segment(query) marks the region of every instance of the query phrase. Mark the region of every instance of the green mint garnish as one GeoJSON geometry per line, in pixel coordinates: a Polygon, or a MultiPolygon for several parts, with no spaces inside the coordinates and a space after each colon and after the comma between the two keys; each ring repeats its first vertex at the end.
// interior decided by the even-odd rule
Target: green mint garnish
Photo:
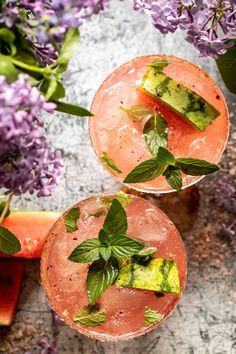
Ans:
{"type": "Polygon", "coordinates": [[[148,66],[154,68],[159,72],[161,72],[164,68],[170,64],[171,63],[165,60],[156,60],[148,64],[148,66]]]}
{"type": "Polygon", "coordinates": [[[88,298],[90,303],[94,303],[115,280],[118,274],[119,267],[118,260],[137,254],[144,248],[144,244],[126,236],[127,228],[127,218],[126,213],[122,205],[117,199],[113,199],[102,228],[99,233],[98,238],[89,239],[83,242],[78,246],[74,250],[68,258],[70,261],[82,263],[93,262],[89,268],[86,285],[88,298]]]}
{"type": "Polygon", "coordinates": [[[95,261],[99,259],[100,258],[99,253],[100,242],[97,238],[93,238],[87,240],[83,242],[77,247],[76,247],[68,258],[70,260],[74,262],[82,263],[86,263],[95,261]]]}
{"type": "Polygon", "coordinates": [[[21,250],[21,246],[19,241],[15,235],[10,231],[4,227],[2,226],[0,226],[0,251],[8,255],[10,255],[20,251],[21,250]]]}
{"type": "Polygon", "coordinates": [[[91,304],[95,303],[96,301],[105,291],[115,280],[118,274],[119,269],[118,260],[110,258],[107,262],[102,260],[95,261],[89,267],[86,284],[87,292],[88,299],[91,304]]]}
{"type": "Polygon", "coordinates": [[[107,154],[106,152],[103,152],[101,156],[101,160],[106,163],[106,165],[116,172],[120,174],[121,173],[123,172],[116,166],[112,160],[107,154]]]}
{"type": "MultiPolygon", "coordinates": [[[[120,191],[115,194],[115,200],[116,198],[124,208],[126,206],[130,203],[131,200],[131,197],[129,195],[122,191],[120,191]]],[[[102,205],[109,206],[111,205],[114,199],[114,198],[104,197],[103,196],[102,201],[101,199],[102,205]]]]}
{"type": "Polygon", "coordinates": [[[152,325],[157,323],[161,321],[162,317],[162,315],[158,312],[150,307],[146,307],[145,310],[144,317],[144,321],[145,325],[152,325]]]}
{"type": "Polygon", "coordinates": [[[74,321],[79,323],[85,326],[95,326],[100,325],[106,321],[106,317],[105,310],[101,308],[99,304],[97,304],[91,305],[91,304],[81,308],[75,315],[74,317],[74,321]]]}
{"type": "Polygon", "coordinates": [[[155,247],[148,247],[143,249],[135,255],[133,256],[133,260],[137,262],[144,263],[148,262],[154,256],[157,251],[157,248],[155,247]]]}
{"type": "Polygon", "coordinates": [[[127,218],[125,210],[117,199],[114,199],[109,210],[103,225],[103,229],[108,236],[110,237],[119,234],[125,234],[127,230],[127,218]]]}
{"type": "Polygon", "coordinates": [[[177,158],[176,161],[176,166],[180,168],[185,174],[194,176],[205,175],[213,173],[219,170],[220,168],[216,165],[208,162],[204,160],[191,158],[177,158]]]}
{"type": "Polygon", "coordinates": [[[97,218],[98,218],[103,215],[105,215],[105,211],[102,209],[103,210],[99,210],[93,214],[90,214],[90,216],[97,218]]]}
{"type": "Polygon", "coordinates": [[[200,176],[212,173],[218,171],[219,167],[216,165],[203,160],[191,158],[175,158],[166,148],[160,147],[157,154],[157,157],[147,160],[143,162],[134,168],[127,176],[124,181],[124,183],[137,183],[144,182],[152,180],[161,175],[165,176],[168,183],[173,189],[180,190],[182,187],[182,180],[181,171],[187,175],[200,176]]]}
{"type": "Polygon", "coordinates": [[[168,128],[167,123],[164,118],[160,115],[159,114],[155,114],[151,116],[151,117],[145,124],[143,132],[146,143],[152,155],[155,156],[157,155],[159,147],[165,147],[167,146],[168,138],[168,128]]]}
{"type": "Polygon", "coordinates": [[[174,189],[179,191],[182,187],[182,180],[181,169],[173,165],[169,165],[163,173],[163,177],[164,175],[169,185],[174,189]]]}
{"type": "Polygon", "coordinates": [[[154,179],[162,174],[164,170],[164,166],[159,164],[157,158],[153,158],[143,162],[134,168],[126,177],[124,181],[124,183],[136,183],[149,181],[154,179]]]}
{"type": "Polygon", "coordinates": [[[68,233],[71,233],[77,230],[78,230],[77,222],[80,217],[80,211],[79,207],[75,208],[72,208],[68,213],[65,219],[65,223],[66,229],[68,233]]]}
{"type": "Polygon", "coordinates": [[[153,115],[152,111],[149,110],[149,109],[142,105],[136,105],[132,106],[128,109],[126,109],[122,106],[119,107],[132,117],[139,120],[143,120],[145,118],[151,118],[153,115]]]}

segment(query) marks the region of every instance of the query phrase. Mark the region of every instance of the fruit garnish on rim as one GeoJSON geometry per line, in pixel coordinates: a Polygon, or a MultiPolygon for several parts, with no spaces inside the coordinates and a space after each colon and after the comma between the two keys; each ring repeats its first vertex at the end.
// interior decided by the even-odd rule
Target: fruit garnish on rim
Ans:
{"type": "Polygon", "coordinates": [[[95,115],[90,119],[90,134],[93,146],[97,155],[104,166],[111,173],[121,182],[129,183],[129,187],[146,192],[163,193],[190,186],[198,181],[204,176],[217,170],[216,165],[219,161],[225,147],[229,132],[228,110],[223,96],[216,84],[204,71],[193,64],[177,57],[165,55],[152,55],[136,58],[120,67],[106,79],[99,89],[94,99],[91,109],[95,115]],[[156,163],[160,147],[166,149],[174,158],[173,163],[167,163],[164,169],[156,163]],[[133,178],[132,173],[137,166],[142,170],[143,178],[133,178]],[[116,167],[117,171],[104,160],[104,155],[116,167]]]}
{"type": "Polygon", "coordinates": [[[90,198],[76,205],[62,216],[53,227],[49,235],[42,254],[41,272],[43,284],[47,295],[54,309],[65,322],[83,334],[102,340],[108,340],[127,339],[144,333],[161,324],[170,314],[179,300],[184,287],[186,276],[186,258],[182,241],[173,224],[164,213],[144,199],[122,192],[115,195],[110,195],[90,198]],[[66,221],[74,208],[81,211],[75,217],[76,230],[68,233],[66,221]]]}

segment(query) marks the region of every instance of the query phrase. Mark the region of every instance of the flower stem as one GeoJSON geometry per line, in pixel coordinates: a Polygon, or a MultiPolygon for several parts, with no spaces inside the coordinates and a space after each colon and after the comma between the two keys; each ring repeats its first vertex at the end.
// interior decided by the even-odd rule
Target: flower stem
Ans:
{"type": "Polygon", "coordinates": [[[6,204],[1,215],[0,216],[0,226],[5,217],[10,206],[11,201],[13,196],[13,193],[9,193],[7,196],[6,204]]]}

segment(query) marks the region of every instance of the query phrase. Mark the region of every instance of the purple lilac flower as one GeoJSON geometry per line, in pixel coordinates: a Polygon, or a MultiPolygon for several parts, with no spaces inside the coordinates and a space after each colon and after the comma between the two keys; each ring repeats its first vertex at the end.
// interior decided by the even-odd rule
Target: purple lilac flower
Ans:
{"type": "Polygon", "coordinates": [[[55,56],[57,51],[62,43],[64,35],[67,29],[72,27],[77,28],[82,24],[85,19],[102,11],[107,4],[109,0],[36,0],[5,0],[5,4],[0,14],[0,23],[5,23],[6,27],[11,27],[15,24],[32,43],[36,46],[38,53],[43,56],[44,61],[46,55],[46,63],[50,65],[52,56],[55,56]]]}
{"type": "Polygon", "coordinates": [[[9,84],[7,83],[4,76],[0,76],[0,134],[1,138],[0,143],[0,188],[4,188],[8,191],[18,195],[22,193],[37,191],[37,196],[46,196],[50,195],[53,188],[57,185],[58,179],[62,165],[59,151],[49,152],[49,145],[47,140],[42,134],[41,128],[44,123],[37,117],[42,111],[53,112],[55,104],[45,102],[44,96],[39,92],[37,88],[31,86],[26,75],[21,74],[16,82],[9,84]]]}
{"type": "Polygon", "coordinates": [[[186,40],[195,46],[199,51],[201,56],[208,56],[216,58],[220,55],[225,53],[229,47],[233,46],[233,41],[229,41],[236,36],[236,0],[226,0],[133,0],[135,10],[144,9],[151,17],[153,25],[162,33],[174,32],[179,28],[186,31],[186,40]]]}
{"type": "Polygon", "coordinates": [[[40,353],[41,354],[57,354],[56,346],[56,342],[55,339],[50,340],[52,341],[44,340],[39,341],[39,345],[40,345],[42,349],[40,353]]]}

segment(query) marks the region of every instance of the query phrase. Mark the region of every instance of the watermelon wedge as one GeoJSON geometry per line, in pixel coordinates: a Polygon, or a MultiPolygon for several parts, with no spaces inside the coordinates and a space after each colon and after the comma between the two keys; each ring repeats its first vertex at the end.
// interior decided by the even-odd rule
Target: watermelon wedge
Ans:
{"type": "MultiPolygon", "coordinates": [[[[40,258],[44,242],[49,231],[61,214],[60,212],[36,211],[14,211],[3,221],[2,226],[7,228],[13,233],[17,236],[21,244],[21,251],[11,256],[17,257],[26,258],[40,258]]],[[[1,253],[0,254],[1,257],[7,256],[1,253]]]]}
{"type": "Polygon", "coordinates": [[[19,295],[20,288],[23,276],[24,267],[24,263],[20,260],[12,259],[0,259],[0,326],[9,326],[13,319],[19,295]]]}

